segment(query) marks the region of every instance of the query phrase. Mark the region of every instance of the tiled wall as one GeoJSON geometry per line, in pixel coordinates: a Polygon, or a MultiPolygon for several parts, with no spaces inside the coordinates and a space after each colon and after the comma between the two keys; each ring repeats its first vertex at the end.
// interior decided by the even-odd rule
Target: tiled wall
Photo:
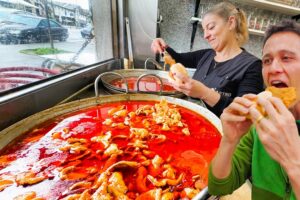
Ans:
{"type": "MultiPolygon", "coordinates": [[[[192,29],[192,25],[190,22],[190,18],[193,16],[195,7],[195,0],[158,0],[158,6],[160,14],[162,15],[163,21],[160,26],[161,32],[161,37],[164,38],[167,43],[178,52],[186,52],[190,51],[190,44],[192,29]]],[[[258,57],[261,57],[261,49],[263,40],[263,36],[250,35],[248,43],[243,47],[248,51],[258,57]]],[[[234,1],[229,1],[238,7],[242,9],[247,13],[253,12],[254,9],[259,15],[268,17],[268,16],[272,17],[276,16],[278,19],[290,17],[289,16],[280,14],[267,10],[261,10],[249,5],[237,3],[234,1]]],[[[196,50],[204,48],[209,48],[208,44],[203,38],[203,32],[200,24],[198,26],[194,44],[193,50],[196,50]]],[[[221,2],[220,0],[201,0],[201,6],[199,11],[200,13],[203,6],[203,10],[207,5],[212,5],[221,2]]],[[[197,17],[201,17],[200,15],[197,17]]]]}

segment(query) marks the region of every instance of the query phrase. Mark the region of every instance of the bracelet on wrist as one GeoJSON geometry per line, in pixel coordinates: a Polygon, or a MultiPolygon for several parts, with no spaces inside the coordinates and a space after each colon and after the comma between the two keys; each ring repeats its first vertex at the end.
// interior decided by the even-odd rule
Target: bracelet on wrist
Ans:
{"type": "Polygon", "coordinates": [[[205,101],[211,96],[214,90],[215,89],[211,88],[208,90],[207,91],[206,95],[201,97],[200,99],[204,100],[205,101]]]}

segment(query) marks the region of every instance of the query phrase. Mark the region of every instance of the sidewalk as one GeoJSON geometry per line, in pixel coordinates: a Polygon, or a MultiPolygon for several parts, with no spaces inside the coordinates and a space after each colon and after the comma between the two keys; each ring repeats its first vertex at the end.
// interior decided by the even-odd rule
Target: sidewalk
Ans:
{"type": "MultiPolygon", "coordinates": [[[[76,64],[83,65],[89,65],[97,62],[96,54],[81,52],[78,57],[75,61],[74,63],[76,64]]],[[[75,54],[76,53],[65,53],[61,54],[51,55],[47,55],[39,56],[45,59],[54,59],[60,61],[64,63],[69,63],[75,54]]]]}

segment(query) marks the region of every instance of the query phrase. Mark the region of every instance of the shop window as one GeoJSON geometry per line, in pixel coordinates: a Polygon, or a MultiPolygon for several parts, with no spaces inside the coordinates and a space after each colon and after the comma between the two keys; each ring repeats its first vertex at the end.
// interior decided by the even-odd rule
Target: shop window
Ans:
{"type": "Polygon", "coordinates": [[[37,83],[41,80],[84,67],[102,61],[98,59],[96,55],[95,40],[92,34],[93,30],[92,16],[89,3],[89,0],[72,1],[62,0],[48,1],[47,5],[42,1],[32,4],[27,1],[25,6],[15,0],[14,3],[0,4],[0,52],[1,56],[0,71],[0,94],[5,91],[15,88],[20,88],[31,83],[37,83]],[[83,47],[82,51],[78,53],[81,48],[83,47]],[[78,15],[73,14],[78,11],[78,15]]]}

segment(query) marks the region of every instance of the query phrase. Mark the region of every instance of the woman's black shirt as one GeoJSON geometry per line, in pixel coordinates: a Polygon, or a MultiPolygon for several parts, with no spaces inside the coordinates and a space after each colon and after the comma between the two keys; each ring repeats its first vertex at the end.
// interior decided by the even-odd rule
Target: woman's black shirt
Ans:
{"type": "Polygon", "coordinates": [[[260,60],[243,49],[242,53],[229,60],[215,64],[214,58],[216,54],[214,50],[210,49],[205,49],[187,53],[178,53],[169,47],[166,50],[176,62],[180,63],[189,68],[196,68],[196,71],[193,77],[193,79],[200,81],[208,87],[212,88],[222,96],[215,106],[211,107],[207,105],[208,109],[209,109],[218,116],[220,116],[223,110],[232,102],[235,97],[250,93],[256,94],[264,90],[262,74],[262,64],[260,60]]]}

